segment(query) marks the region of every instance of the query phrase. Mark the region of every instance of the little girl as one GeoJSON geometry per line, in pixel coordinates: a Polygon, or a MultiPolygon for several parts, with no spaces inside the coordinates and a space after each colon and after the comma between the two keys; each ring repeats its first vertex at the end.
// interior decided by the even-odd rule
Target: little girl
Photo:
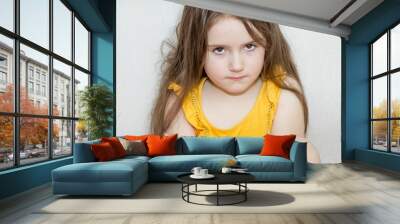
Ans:
{"type": "MultiPolygon", "coordinates": [[[[268,133],[276,135],[295,134],[298,140],[304,140],[308,121],[308,110],[303,90],[296,67],[292,59],[288,45],[281,32],[278,25],[197,8],[185,6],[183,12],[181,20],[176,29],[177,39],[177,44],[168,43],[172,48],[167,55],[163,64],[162,75],[159,92],[152,114],[151,129],[154,134],[166,135],[178,133],[179,136],[210,136],[261,137],[268,133]]],[[[319,162],[319,156],[312,148],[308,147],[308,160],[312,162],[319,162]]]]}

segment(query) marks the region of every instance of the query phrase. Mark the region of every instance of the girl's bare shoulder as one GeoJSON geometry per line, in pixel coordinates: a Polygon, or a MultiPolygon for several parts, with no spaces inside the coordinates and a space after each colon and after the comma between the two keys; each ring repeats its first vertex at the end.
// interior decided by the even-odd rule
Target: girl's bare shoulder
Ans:
{"type": "MultiPolygon", "coordinates": [[[[181,107],[178,112],[175,116],[167,130],[165,131],[165,135],[178,133],[178,137],[183,136],[194,136],[195,134],[194,128],[192,127],[186,119],[182,109],[181,107]]],[[[166,106],[165,115],[164,114],[165,118],[168,112],[169,113],[172,108],[174,104],[178,99],[178,97],[174,94],[172,94],[168,97],[166,106]]]]}

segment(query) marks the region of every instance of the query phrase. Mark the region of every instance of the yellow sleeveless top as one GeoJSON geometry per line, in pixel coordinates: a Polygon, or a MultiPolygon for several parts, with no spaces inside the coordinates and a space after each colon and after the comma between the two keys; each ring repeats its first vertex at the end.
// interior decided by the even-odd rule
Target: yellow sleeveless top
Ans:
{"type": "MultiPolygon", "coordinates": [[[[182,105],[182,109],[185,117],[189,123],[194,128],[196,136],[215,136],[219,137],[226,136],[258,137],[263,136],[268,133],[270,133],[280,95],[280,88],[271,81],[269,80],[263,82],[261,89],[254,105],[244,118],[239,123],[228,129],[221,129],[214,126],[209,122],[203,112],[201,103],[202,89],[207,78],[208,77],[203,77],[197,86],[194,87],[184,98],[182,105]]],[[[175,83],[171,83],[168,88],[178,94],[181,89],[179,85],[175,83]]]]}

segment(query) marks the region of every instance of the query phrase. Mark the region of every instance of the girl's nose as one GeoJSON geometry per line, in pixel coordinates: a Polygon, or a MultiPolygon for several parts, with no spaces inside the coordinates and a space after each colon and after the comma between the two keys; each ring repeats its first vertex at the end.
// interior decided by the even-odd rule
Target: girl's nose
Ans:
{"type": "Polygon", "coordinates": [[[240,54],[241,53],[233,53],[231,56],[229,67],[229,69],[233,72],[238,72],[242,71],[244,67],[243,62],[243,60],[240,54]]]}

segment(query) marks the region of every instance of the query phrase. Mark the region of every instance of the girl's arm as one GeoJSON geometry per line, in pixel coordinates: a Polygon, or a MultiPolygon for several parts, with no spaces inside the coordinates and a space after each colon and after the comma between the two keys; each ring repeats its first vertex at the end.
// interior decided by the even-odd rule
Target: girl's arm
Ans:
{"type": "MultiPolygon", "coordinates": [[[[172,135],[177,133],[178,137],[185,136],[195,136],[195,133],[193,128],[187,121],[182,110],[183,109],[180,109],[169,127],[164,133],[164,135],[172,135]]],[[[166,110],[167,114],[170,109],[173,104],[177,99],[176,95],[172,94],[167,101],[166,110]]]]}
{"type": "Polygon", "coordinates": [[[304,128],[305,128],[304,120],[304,116],[302,106],[295,94],[287,90],[281,89],[280,97],[272,127],[272,134],[279,135],[292,134],[296,134],[296,140],[305,138],[304,128]]]}
{"type": "MultiPolygon", "coordinates": [[[[281,89],[280,97],[271,132],[271,134],[275,135],[279,135],[296,134],[296,141],[303,142],[307,142],[306,136],[304,132],[305,127],[304,120],[304,116],[302,104],[295,94],[288,90],[281,89]]],[[[320,158],[319,154],[309,142],[307,145],[307,158],[308,162],[315,163],[320,163],[320,158]]]]}

